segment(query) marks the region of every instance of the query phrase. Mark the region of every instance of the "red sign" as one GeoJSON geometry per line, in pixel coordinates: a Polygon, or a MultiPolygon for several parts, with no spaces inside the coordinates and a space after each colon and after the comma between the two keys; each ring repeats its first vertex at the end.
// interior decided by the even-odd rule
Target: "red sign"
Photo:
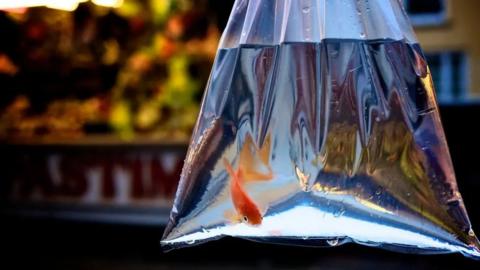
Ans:
{"type": "Polygon", "coordinates": [[[184,151],[165,150],[158,153],[146,152],[114,152],[110,151],[102,152],[97,150],[93,152],[69,153],[65,152],[28,155],[19,155],[15,161],[15,168],[11,176],[11,182],[8,193],[12,202],[38,201],[47,202],[89,204],[161,207],[170,207],[174,196],[181,171],[185,155],[184,151]]]}

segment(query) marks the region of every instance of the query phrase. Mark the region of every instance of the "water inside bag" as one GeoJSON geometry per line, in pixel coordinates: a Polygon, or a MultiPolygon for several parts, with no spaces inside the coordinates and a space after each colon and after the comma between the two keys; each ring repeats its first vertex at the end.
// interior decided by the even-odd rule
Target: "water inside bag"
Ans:
{"type": "Polygon", "coordinates": [[[168,248],[182,247],[228,236],[272,243],[312,246],[332,246],[353,242],[407,252],[430,253],[460,252],[469,257],[480,257],[479,243],[472,229],[457,185],[436,102],[434,89],[426,61],[419,45],[403,39],[351,39],[325,38],[318,42],[283,42],[271,45],[243,43],[237,46],[219,49],[186,160],[171,216],[161,244],[168,248]]]}

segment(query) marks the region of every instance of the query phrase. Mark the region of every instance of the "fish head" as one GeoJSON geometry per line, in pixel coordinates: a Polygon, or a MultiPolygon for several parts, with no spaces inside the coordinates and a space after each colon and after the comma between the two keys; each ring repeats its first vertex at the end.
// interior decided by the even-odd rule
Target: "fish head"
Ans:
{"type": "Polygon", "coordinates": [[[242,208],[241,214],[242,222],[247,223],[251,225],[258,225],[262,223],[263,218],[258,208],[254,205],[252,205],[242,208]]]}

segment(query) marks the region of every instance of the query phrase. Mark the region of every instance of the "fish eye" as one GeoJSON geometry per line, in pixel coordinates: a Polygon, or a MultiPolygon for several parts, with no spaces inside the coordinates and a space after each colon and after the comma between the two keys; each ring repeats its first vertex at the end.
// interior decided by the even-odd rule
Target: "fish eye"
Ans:
{"type": "Polygon", "coordinates": [[[247,216],[243,216],[243,220],[244,222],[248,222],[248,217],[247,216]]]}

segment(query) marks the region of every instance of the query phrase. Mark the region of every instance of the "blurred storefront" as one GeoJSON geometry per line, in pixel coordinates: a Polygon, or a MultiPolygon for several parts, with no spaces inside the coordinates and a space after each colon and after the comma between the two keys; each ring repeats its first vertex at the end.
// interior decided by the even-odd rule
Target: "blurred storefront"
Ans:
{"type": "MultiPolygon", "coordinates": [[[[81,140],[91,135],[98,137],[112,135],[126,141],[145,139],[187,141],[198,112],[198,104],[215,54],[220,32],[214,10],[210,9],[206,1],[152,1],[130,0],[126,1],[83,1],[69,11],[44,7],[10,10],[1,13],[1,35],[7,37],[0,47],[0,83],[3,87],[0,136],[12,140],[43,140],[56,142],[60,139],[81,140]],[[107,8],[99,3],[114,6],[107,8]]],[[[49,1],[55,3],[65,1],[49,1]]]]}
{"type": "Polygon", "coordinates": [[[214,1],[166,0],[135,0],[53,1],[0,1],[0,85],[2,90],[0,102],[0,133],[2,161],[6,169],[1,186],[4,213],[115,223],[163,225],[166,221],[176,188],[190,134],[197,117],[200,101],[215,55],[218,41],[232,3],[220,4],[214,1]]]}

